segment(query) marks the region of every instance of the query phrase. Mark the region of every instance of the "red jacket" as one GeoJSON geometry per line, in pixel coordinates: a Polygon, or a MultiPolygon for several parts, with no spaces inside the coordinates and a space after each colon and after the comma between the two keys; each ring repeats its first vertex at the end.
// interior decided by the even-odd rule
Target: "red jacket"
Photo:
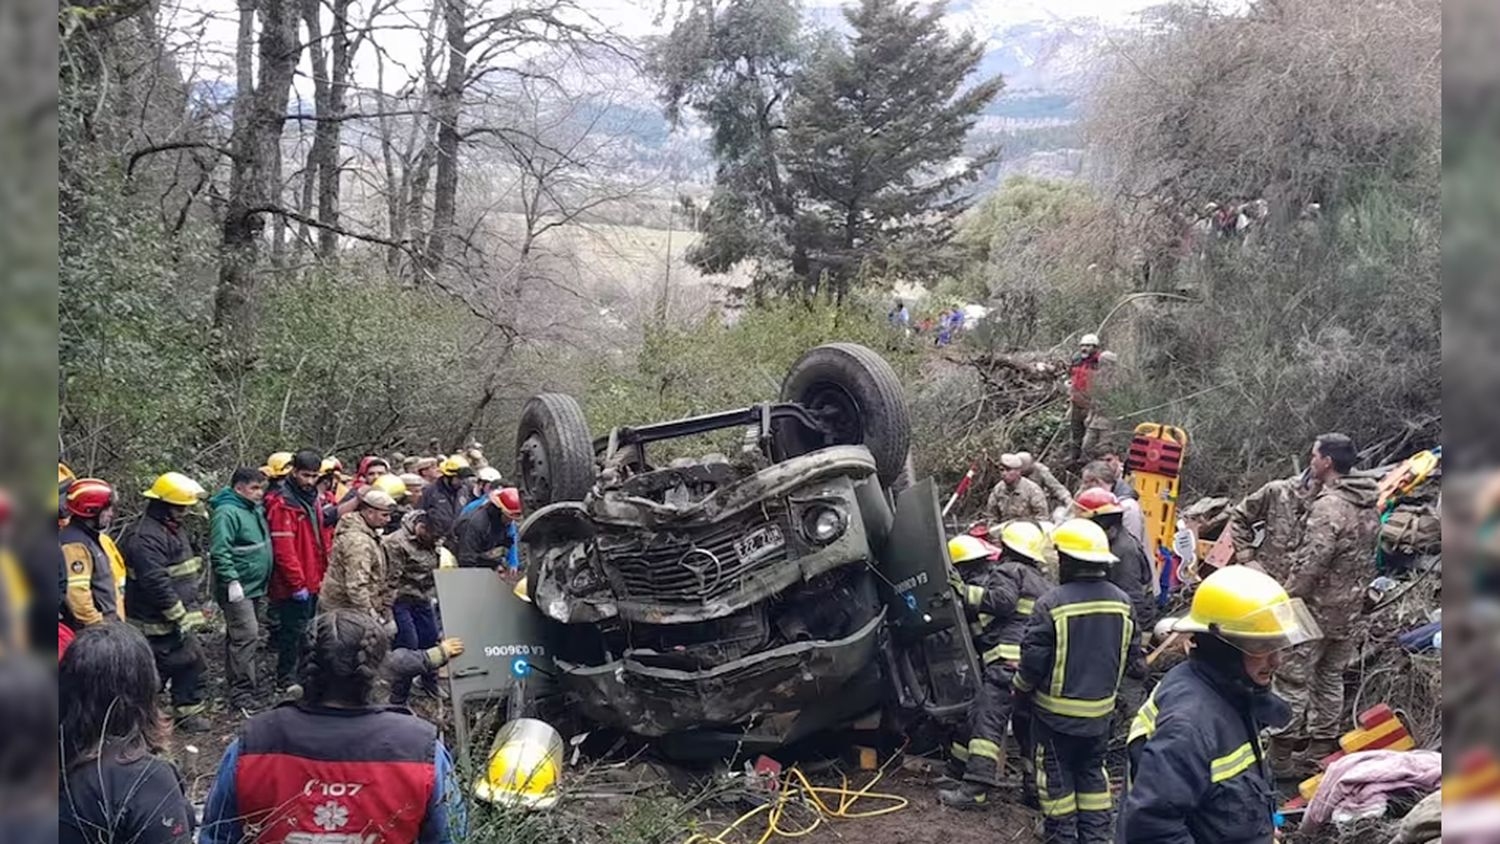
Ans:
{"type": "Polygon", "coordinates": [[[1090,391],[1093,385],[1093,375],[1098,370],[1100,363],[1100,355],[1096,352],[1089,355],[1076,355],[1069,368],[1070,378],[1070,394],[1074,404],[1087,405],[1090,391]]]}
{"type": "Polygon", "coordinates": [[[322,517],[323,497],[317,496],[311,510],[287,490],[279,490],[267,495],[265,500],[273,557],[273,566],[268,597],[277,601],[289,599],[297,590],[305,588],[312,594],[318,594],[326,569],[333,536],[333,525],[325,525],[322,517]]]}

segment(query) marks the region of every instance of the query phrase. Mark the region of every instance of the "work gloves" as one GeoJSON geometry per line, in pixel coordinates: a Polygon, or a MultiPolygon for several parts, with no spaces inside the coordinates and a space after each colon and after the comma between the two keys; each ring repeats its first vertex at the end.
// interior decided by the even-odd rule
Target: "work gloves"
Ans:
{"type": "Polygon", "coordinates": [[[239,581],[235,580],[229,582],[227,586],[227,598],[229,603],[237,603],[243,601],[245,597],[244,589],[239,581]]]}

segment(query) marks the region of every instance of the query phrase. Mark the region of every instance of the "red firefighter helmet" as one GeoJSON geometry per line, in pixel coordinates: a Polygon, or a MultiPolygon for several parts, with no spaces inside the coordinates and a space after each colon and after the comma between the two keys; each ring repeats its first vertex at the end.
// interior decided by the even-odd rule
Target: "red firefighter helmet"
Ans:
{"type": "Polygon", "coordinates": [[[67,490],[65,500],[65,508],[70,514],[83,518],[95,518],[115,502],[116,495],[112,486],[103,480],[92,478],[83,478],[72,481],[67,490]]]}
{"type": "Polygon", "coordinates": [[[1080,493],[1075,500],[1075,505],[1079,516],[1090,518],[1097,516],[1123,512],[1115,495],[1110,491],[1100,488],[1091,488],[1080,493]]]}
{"type": "Polygon", "coordinates": [[[491,491],[489,495],[490,502],[508,516],[518,519],[522,511],[522,505],[521,498],[517,489],[513,487],[505,487],[491,491]]]}

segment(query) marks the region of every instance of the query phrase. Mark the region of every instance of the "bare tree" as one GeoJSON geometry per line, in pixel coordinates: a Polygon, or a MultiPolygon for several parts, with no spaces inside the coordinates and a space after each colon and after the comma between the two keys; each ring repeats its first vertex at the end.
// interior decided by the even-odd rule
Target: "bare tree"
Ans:
{"type": "MultiPolygon", "coordinates": [[[[280,182],[281,136],[293,76],[300,52],[297,36],[297,14],[294,0],[240,0],[236,61],[237,89],[232,137],[233,157],[222,229],[219,278],[214,305],[213,327],[220,332],[253,330],[255,323],[255,296],[257,272],[266,212],[275,207],[280,182]],[[259,76],[252,85],[252,50],[259,49],[259,76]],[[254,38],[254,18],[260,19],[258,49],[254,38]]],[[[221,375],[232,384],[250,363],[246,354],[230,352],[221,365],[221,375]]]]}

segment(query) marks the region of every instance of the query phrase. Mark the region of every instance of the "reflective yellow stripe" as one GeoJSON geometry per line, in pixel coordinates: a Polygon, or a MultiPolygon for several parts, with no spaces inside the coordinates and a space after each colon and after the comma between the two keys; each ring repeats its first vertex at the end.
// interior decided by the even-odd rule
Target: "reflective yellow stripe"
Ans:
{"type": "Polygon", "coordinates": [[[1068,651],[1068,628],[1067,617],[1054,614],[1053,619],[1056,644],[1052,670],[1051,693],[1052,697],[1062,697],[1065,677],[1068,651]]]}
{"type": "Polygon", "coordinates": [[[1078,806],[1075,794],[1069,793],[1063,797],[1055,799],[1040,798],[1040,802],[1043,814],[1049,817],[1060,817],[1074,814],[1077,810],[1078,806]]]}
{"type": "Polygon", "coordinates": [[[1019,672],[1013,674],[1012,687],[1024,693],[1032,691],[1032,687],[1031,683],[1025,680],[1019,672]]]}
{"type": "Polygon", "coordinates": [[[159,636],[170,635],[176,632],[177,628],[175,624],[158,622],[152,622],[135,619],[129,619],[130,623],[138,628],[144,635],[151,636],[159,636]]]}
{"type": "Polygon", "coordinates": [[[973,607],[978,607],[981,603],[984,597],[984,591],[981,586],[971,584],[966,587],[966,602],[973,607]]]}
{"type": "Polygon", "coordinates": [[[1229,779],[1245,771],[1255,764],[1255,749],[1248,741],[1227,755],[1214,759],[1211,763],[1211,782],[1218,783],[1229,779]]]}
{"type": "Polygon", "coordinates": [[[1155,702],[1154,693],[1138,711],[1133,721],[1127,737],[1127,744],[1132,743],[1139,738],[1150,738],[1156,730],[1156,723],[1159,710],[1155,702]]]}
{"type": "Polygon", "coordinates": [[[173,706],[172,710],[174,717],[181,719],[202,713],[208,709],[207,702],[199,702],[201,703],[173,706]]]}
{"type": "Polygon", "coordinates": [[[955,742],[950,745],[950,753],[953,758],[959,761],[966,761],[969,757],[969,750],[963,745],[955,742]]]}
{"type": "Polygon", "coordinates": [[[1043,709],[1058,715],[1082,718],[1095,718],[1110,715],[1114,711],[1115,694],[1099,700],[1087,700],[1059,697],[1038,692],[1034,695],[1035,703],[1043,709]]]}
{"type": "Polygon", "coordinates": [[[998,762],[1000,759],[1000,747],[995,742],[980,738],[973,738],[968,745],[968,753],[972,756],[977,756],[990,759],[998,762]]]}
{"type": "Polygon", "coordinates": [[[982,626],[988,627],[987,626],[994,621],[994,616],[988,613],[980,613],[978,616],[978,623],[982,626]]]}
{"type": "Polygon", "coordinates": [[[167,621],[175,623],[184,617],[187,613],[185,606],[179,601],[163,612],[163,616],[167,621]]]}
{"type": "Polygon", "coordinates": [[[984,653],[982,659],[984,664],[988,665],[1000,660],[1020,661],[1020,645],[1013,643],[1000,643],[984,653]]]}
{"type": "Polygon", "coordinates": [[[176,578],[196,574],[202,570],[202,561],[201,557],[192,557],[167,568],[167,572],[170,577],[176,578]]]}
{"type": "Polygon", "coordinates": [[[192,630],[205,625],[207,620],[201,611],[194,610],[185,614],[178,622],[179,629],[186,631],[192,630]]]}
{"type": "Polygon", "coordinates": [[[1095,793],[1085,792],[1076,792],[1076,804],[1079,811],[1108,811],[1112,809],[1112,800],[1109,791],[1095,793]]]}
{"type": "Polygon", "coordinates": [[[82,574],[84,575],[69,576],[67,579],[68,588],[72,588],[81,586],[86,588],[91,587],[92,582],[92,578],[90,574],[82,574]]]}
{"type": "Polygon", "coordinates": [[[1067,618],[1086,615],[1107,614],[1129,616],[1130,610],[1129,605],[1119,601],[1103,600],[1073,603],[1054,607],[1051,612],[1054,619],[1067,618]]]}
{"type": "Polygon", "coordinates": [[[1030,598],[1020,598],[1017,602],[1015,612],[1020,615],[1024,615],[1028,616],[1032,614],[1034,610],[1035,600],[1030,598]]]}

